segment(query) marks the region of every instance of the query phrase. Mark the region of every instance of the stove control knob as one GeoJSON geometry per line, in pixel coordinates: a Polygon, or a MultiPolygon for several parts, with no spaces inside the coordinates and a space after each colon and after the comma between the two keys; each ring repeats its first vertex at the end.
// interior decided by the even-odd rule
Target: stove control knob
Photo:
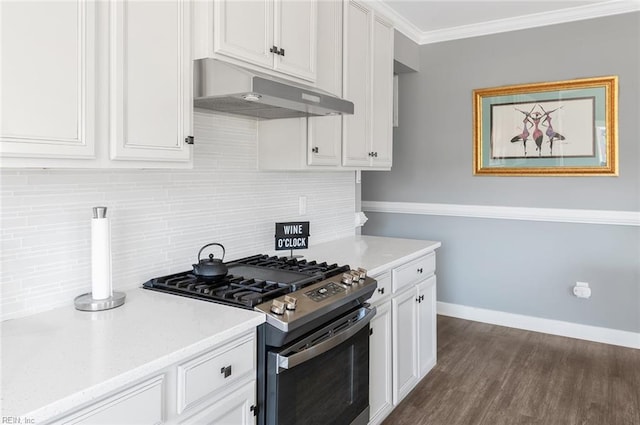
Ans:
{"type": "Polygon", "coordinates": [[[355,270],[351,270],[350,273],[353,277],[352,280],[354,284],[357,283],[359,283],[361,279],[360,278],[360,274],[359,272],[355,270]]]}
{"type": "Polygon", "coordinates": [[[297,301],[297,299],[291,296],[285,294],[284,301],[286,309],[286,310],[290,310],[292,311],[296,309],[297,301]]]}
{"type": "Polygon", "coordinates": [[[353,284],[353,275],[350,273],[343,273],[341,281],[344,284],[349,286],[353,284]]]}
{"type": "Polygon", "coordinates": [[[358,268],[357,270],[359,274],[359,277],[360,281],[364,281],[367,275],[367,270],[362,268],[358,268]]]}
{"type": "Polygon", "coordinates": [[[271,309],[270,307],[271,312],[277,315],[283,315],[285,311],[286,307],[284,302],[276,299],[275,298],[272,302],[271,309]]]}

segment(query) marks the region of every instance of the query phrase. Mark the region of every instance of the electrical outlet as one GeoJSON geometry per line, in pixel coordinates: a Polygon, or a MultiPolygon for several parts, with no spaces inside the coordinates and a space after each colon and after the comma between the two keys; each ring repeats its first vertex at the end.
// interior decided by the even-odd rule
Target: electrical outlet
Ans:
{"type": "Polygon", "coordinates": [[[299,196],[299,215],[302,216],[306,215],[307,211],[307,197],[305,196],[299,196]]]}
{"type": "Polygon", "coordinates": [[[574,295],[579,298],[590,298],[591,294],[591,289],[589,288],[589,284],[586,282],[582,282],[578,281],[574,287],[573,290],[574,295]]]}

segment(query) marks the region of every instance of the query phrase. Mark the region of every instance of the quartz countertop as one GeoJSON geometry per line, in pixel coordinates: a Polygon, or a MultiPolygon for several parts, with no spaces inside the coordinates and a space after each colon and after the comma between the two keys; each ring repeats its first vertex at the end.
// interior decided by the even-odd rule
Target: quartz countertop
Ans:
{"type": "MultiPolygon", "coordinates": [[[[263,323],[266,317],[261,313],[138,288],[128,291],[125,304],[115,309],[99,312],[80,312],[69,306],[23,318],[5,321],[1,323],[2,337],[2,399],[1,416],[14,417],[37,422],[66,412],[182,360],[241,334],[263,323]]],[[[371,277],[439,248],[441,242],[356,235],[314,245],[312,240],[310,249],[293,251],[309,259],[365,268],[371,277]]],[[[288,255],[288,251],[276,251],[276,256],[288,255]]]]}
{"type": "Polygon", "coordinates": [[[262,313],[141,289],[126,291],[126,303],[121,307],[100,312],[81,312],[70,306],[2,323],[2,417],[15,417],[36,422],[58,415],[166,367],[191,355],[199,353],[261,324],[266,319],[262,313]]]}
{"type": "MultiPolygon", "coordinates": [[[[366,269],[369,275],[374,277],[381,273],[434,250],[441,246],[441,242],[436,241],[353,235],[349,237],[314,245],[310,239],[310,248],[303,250],[294,250],[293,255],[301,255],[310,260],[324,261],[341,265],[347,264],[353,269],[360,267],[366,269]]],[[[277,251],[276,256],[288,255],[290,251],[277,251]]]]}

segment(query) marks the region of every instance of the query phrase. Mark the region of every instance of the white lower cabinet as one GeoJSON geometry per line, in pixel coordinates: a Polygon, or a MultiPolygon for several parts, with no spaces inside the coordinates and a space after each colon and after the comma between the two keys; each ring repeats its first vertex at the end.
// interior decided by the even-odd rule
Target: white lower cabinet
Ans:
{"type": "Polygon", "coordinates": [[[392,301],[393,319],[393,396],[394,405],[400,402],[415,385],[418,379],[417,358],[417,313],[416,288],[410,288],[398,295],[394,296],[392,301]]]}
{"type": "Polygon", "coordinates": [[[434,275],[417,285],[418,306],[417,317],[418,363],[419,379],[425,376],[436,364],[437,345],[436,306],[436,277],[434,275]]]}
{"type": "Polygon", "coordinates": [[[436,364],[436,295],[435,252],[431,252],[398,265],[394,268],[374,277],[378,282],[378,288],[369,301],[377,309],[377,313],[371,323],[370,352],[370,425],[381,423],[400,402],[436,364]]]}
{"type": "Polygon", "coordinates": [[[80,411],[52,423],[57,424],[91,424],[100,425],[123,424],[157,424],[163,422],[163,399],[165,376],[163,374],[119,391],[115,394],[80,411]]]}
{"type": "Polygon", "coordinates": [[[252,330],[161,370],[144,379],[130,383],[97,401],[62,415],[46,424],[89,424],[93,425],[132,424],[227,424],[242,425],[255,423],[256,383],[256,331],[252,330]]]}
{"type": "Polygon", "coordinates": [[[407,289],[392,298],[394,347],[393,360],[393,394],[394,404],[398,404],[433,367],[436,362],[436,277],[433,275],[414,286],[407,289]]]}
{"type": "Polygon", "coordinates": [[[179,424],[212,424],[249,425],[255,423],[255,417],[253,411],[255,405],[256,391],[256,381],[255,380],[245,384],[237,390],[232,392],[197,414],[181,419],[179,424]]]}
{"type": "Polygon", "coordinates": [[[393,410],[392,389],[392,332],[391,301],[389,300],[376,306],[377,311],[376,315],[371,322],[370,351],[370,390],[369,394],[370,416],[370,424],[379,423],[393,410]]]}

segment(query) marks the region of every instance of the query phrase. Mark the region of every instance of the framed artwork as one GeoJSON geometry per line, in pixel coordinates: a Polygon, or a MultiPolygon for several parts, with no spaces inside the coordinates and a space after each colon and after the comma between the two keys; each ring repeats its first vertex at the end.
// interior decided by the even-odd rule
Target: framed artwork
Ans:
{"type": "Polygon", "coordinates": [[[617,76],[602,77],[497,87],[473,90],[474,143],[473,162],[474,175],[539,176],[555,176],[618,175],[617,110],[618,86],[617,76]]]}

